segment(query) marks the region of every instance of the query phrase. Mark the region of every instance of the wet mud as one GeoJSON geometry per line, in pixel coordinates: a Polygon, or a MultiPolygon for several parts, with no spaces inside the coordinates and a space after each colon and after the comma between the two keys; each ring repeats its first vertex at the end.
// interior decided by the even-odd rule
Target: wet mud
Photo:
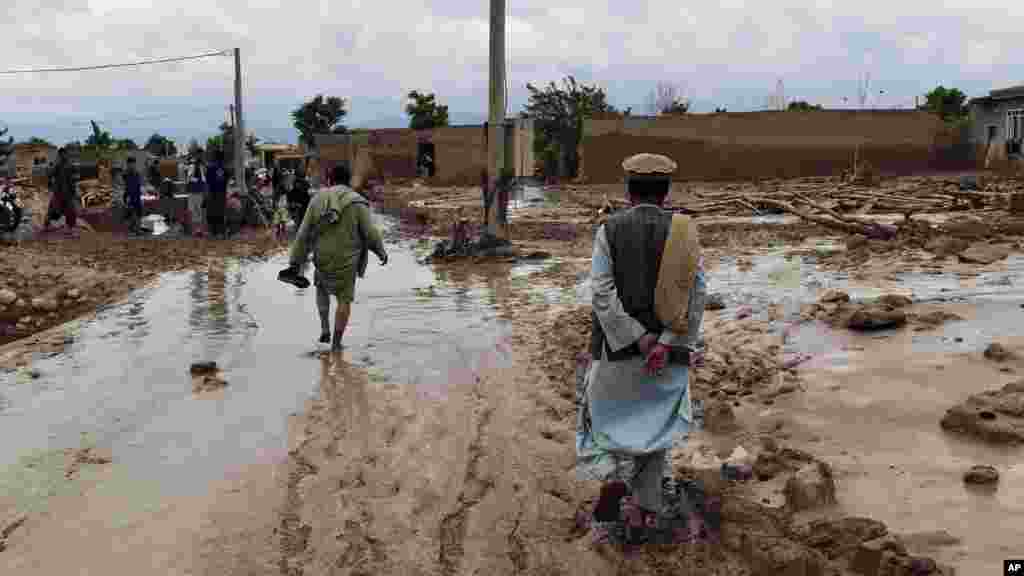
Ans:
{"type": "MultiPolygon", "coordinates": [[[[272,279],[281,262],[204,261],[192,275],[170,276],[62,336],[74,339],[50,359],[32,353],[21,367],[0,376],[0,426],[32,439],[2,453],[9,466],[2,481],[28,495],[24,455],[70,445],[83,427],[95,430],[112,463],[84,465],[68,480],[64,455],[54,467],[53,497],[36,499],[2,553],[25,573],[51,573],[61,562],[46,557],[44,543],[72,538],[59,519],[80,516],[94,546],[114,534],[160,556],[152,565],[183,573],[330,574],[832,574],[937,574],[950,564],[964,573],[990,572],[1021,538],[1017,530],[972,528],[1021,524],[1015,448],[983,443],[943,430],[939,422],[950,407],[1018,380],[1018,358],[991,359],[983,352],[997,338],[1010,354],[1019,354],[1019,262],[1014,254],[985,264],[936,260],[923,248],[868,251],[862,261],[836,236],[790,238],[784,224],[708,227],[705,256],[718,305],[705,314],[706,367],[696,371],[693,396],[708,405],[705,428],[671,454],[675,477],[703,479],[722,504],[722,539],[679,546],[650,546],[630,554],[593,547],[579,521],[594,504],[599,487],[575,478],[576,373],[585,362],[590,320],[586,279],[595,211],[566,193],[516,205],[524,249],[550,252],[545,263],[457,261],[424,266],[419,263],[446,228],[445,206],[412,206],[393,190],[380,191],[400,218],[388,241],[409,236],[386,269],[373,266],[358,288],[347,350],[318,355],[312,295],[283,288],[272,279]],[[873,303],[904,313],[906,324],[861,331],[833,321],[828,306],[808,312],[829,288],[849,296],[823,305],[860,309],[873,303]],[[199,400],[191,394],[189,365],[216,360],[229,385],[199,400]],[[737,452],[745,455],[756,476],[747,482],[722,481],[716,466],[737,452]],[[963,476],[975,466],[992,466],[1002,478],[993,492],[968,491],[963,476]],[[114,371],[105,362],[120,355],[141,357],[114,371]],[[138,486],[131,498],[114,496],[128,483],[138,486]]],[[[411,195],[461,198],[471,207],[479,192],[424,190],[411,195]]],[[[87,554],[78,563],[98,571],[111,566],[87,554]]]]}

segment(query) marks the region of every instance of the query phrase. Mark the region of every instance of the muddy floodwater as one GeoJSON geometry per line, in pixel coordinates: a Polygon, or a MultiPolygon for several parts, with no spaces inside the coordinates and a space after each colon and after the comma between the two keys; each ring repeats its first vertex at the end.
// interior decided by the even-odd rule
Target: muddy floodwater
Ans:
{"type": "MultiPolygon", "coordinates": [[[[63,473],[56,453],[88,443],[111,453],[118,480],[114,485],[134,487],[118,496],[128,508],[158,510],[161,499],[205,494],[210,483],[229,477],[248,466],[282,461],[287,452],[288,416],[299,411],[317,387],[321,373],[314,289],[299,290],[275,280],[277,272],[288,264],[283,254],[261,263],[212,258],[204,269],[163,275],[158,281],[88,319],[67,327],[64,352],[36,359],[30,367],[0,373],[0,489],[23,512],[44,512],[48,499],[62,495],[57,476],[63,473]],[[228,386],[220,390],[194,394],[188,366],[197,361],[216,361],[228,386]]],[[[504,330],[487,302],[487,286],[461,287],[444,284],[430,268],[421,264],[409,243],[397,239],[392,220],[380,218],[389,238],[390,263],[382,268],[373,257],[365,279],[360,281],[346,337],[345,359],[368,370],[371,379],[400,381],[415,386],[422,395],[444,396],[451,368],[471,369],[480,350],[493,349],[504,330]]],[[[34,567],[47,574],[45,562],[34,567]]]]}

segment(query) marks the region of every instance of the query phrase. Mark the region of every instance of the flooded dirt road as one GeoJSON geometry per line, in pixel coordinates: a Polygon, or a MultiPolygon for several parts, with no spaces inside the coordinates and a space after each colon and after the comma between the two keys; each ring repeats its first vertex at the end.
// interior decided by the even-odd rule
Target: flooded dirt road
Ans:
{"type": "MultiPolygon", "coordinates": [[[[156,568],[188,573],[200,570],[201,530],[213,517],[240,518],[221,509],[234,499],[253,497],[240,511],[264,509],[262,524],[275,524],[282,478],[274,478],[287,455],[289,415],[299,412],[324,379],[315,341],[319,330],[312,290],[299,291],[275,280],[286,263],[283,255],[262,262],[211,258],[204,269],[163,275],[158,281],[88,319],[65,328],[65,350],[0,375],[0,495],[0,509],[7,518],[27,513],[29,519],[11,535],[1,559],[20,574],[58,574],[73,566],[82,573],[147,573],[156,568]],[[195,361],[217,361],[227,385],[223,390],[194,394],[188,366],[195,361]],[[70,472],[68,450],[82,446],[110,456],[110,464],[83,463],[70,472]],[[143,550],[116,559],[109,553],[117,541],[139,543],[143,550]],[[75,554],[53,555],[54,544],[77,543],[75,554]]],[[[448,397],[455,374],[474,369],[481,350],[493,350],[503,330],[479,291],[442,285],[406,244],[392,245],[389,266],[371,265],[365,280],[359,283],[343,360],[372,382],[401,382],[416,401],[448,397]]]]}

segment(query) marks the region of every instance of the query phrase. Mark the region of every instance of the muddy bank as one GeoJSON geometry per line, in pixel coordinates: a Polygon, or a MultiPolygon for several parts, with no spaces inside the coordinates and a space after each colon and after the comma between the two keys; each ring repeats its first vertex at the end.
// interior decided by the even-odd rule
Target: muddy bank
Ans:
{"type": "Polygon", "coordinates": [[[132,238],[109,232],[82,232],[78,238],[69,238],[57,233],[3,247],[0,251],[0,345],[44,331],[118,300],[131,291],[151,281],[160,273],[204,266],[208,258],[261,258],[285,248],[264,232],[253,229],[244,231],[240,236],[224,241],[190,238],[132,238]]]}

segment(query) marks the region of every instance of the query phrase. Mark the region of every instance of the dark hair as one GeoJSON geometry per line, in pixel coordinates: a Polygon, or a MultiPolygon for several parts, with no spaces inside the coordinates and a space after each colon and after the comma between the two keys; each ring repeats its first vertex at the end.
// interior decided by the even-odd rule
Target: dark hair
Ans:
{"type": "Polygon", "coordinates": [[[334,185],[344,185],[346,186],[350,185],[351,178],[351,174],[348,168],[345,164],[337,164],[332,169],[332,178],[334,185]]]}
{"type": "Polygon", "coordinates": [[[664,177],[656,177],[630,176],[628,181],[627,188],[630,197],[637,200],[658,203],[662,203],[670,191],[671,179],[664,177]]]}

